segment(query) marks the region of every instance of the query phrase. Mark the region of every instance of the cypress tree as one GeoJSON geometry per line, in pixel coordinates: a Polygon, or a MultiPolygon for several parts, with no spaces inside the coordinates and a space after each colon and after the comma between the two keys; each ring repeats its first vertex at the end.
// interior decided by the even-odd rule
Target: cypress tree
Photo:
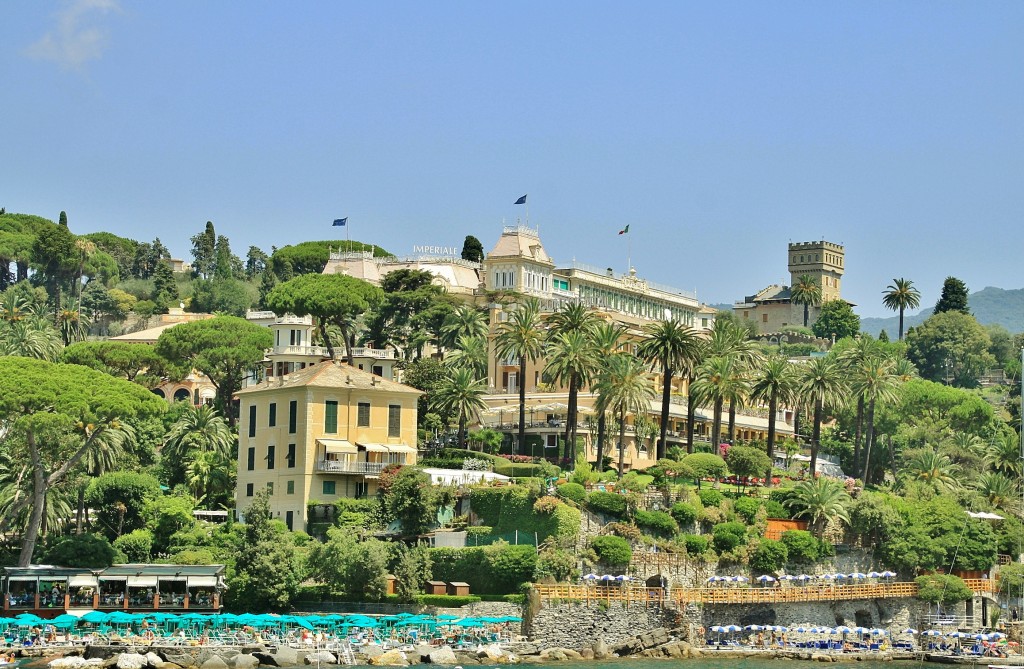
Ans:
{"type": "Polygon", "coordinates": [[[482,262],[484,256],[484,252],[482,244],[474,235],[466,235],[461,255],[462,259],[477,262],[482,262]]]}
{"type": "Polygon", "coordinates": [[[970,314],[968,307],[968,289],[965,283],[961,280],[954,277],[947,277],[944,282],[940,297],[934,309],[935,314],[951,311],[957,311],[966,314],[970,314]]]}

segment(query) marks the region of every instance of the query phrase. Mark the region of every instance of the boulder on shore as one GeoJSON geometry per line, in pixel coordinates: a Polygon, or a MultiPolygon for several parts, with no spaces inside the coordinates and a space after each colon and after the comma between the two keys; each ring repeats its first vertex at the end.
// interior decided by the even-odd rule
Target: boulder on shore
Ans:
{"type": "Polygon", "coordinates": [[[408,666],[409,663],[405,655],[401,651],[395,650],[388,650],[375,657],[370,659],[370,664],[377,666],[408,666]]]}
{"type": "Polygon", "coordinates": [[[227,663],[224,659],[217,655],[212,655],[200,665],[200,669],[230,669],[227,663]]]}
{"type": "Polygon", "coordinates": [[[445,665],[458,665],[458,660],[452,649],[446,646],[443,646],[431,651],[428,656],[430,664],[445,665]]]}
{"type": "Polygon", "coordinates": [[[87,667],[91,666],[87,660],[80,656],[69,656],[65,657],[61,657],[48,661],[47,666],[51,669],[84,669],[87,667]]]}
{"type": "Polygon", "coordinates": [[[304,659],[304,663],[308,665],[329,664],[337,664],[337,659],[335,655],[327,651],[318,651],[308,654],[304,659]]]}
{"type": "Polygon", "coordinates": [[[123,653],[118,656],[116,663],[117,669],[144,669],[148,663],[146,656],[136,653],[123,653]]]}

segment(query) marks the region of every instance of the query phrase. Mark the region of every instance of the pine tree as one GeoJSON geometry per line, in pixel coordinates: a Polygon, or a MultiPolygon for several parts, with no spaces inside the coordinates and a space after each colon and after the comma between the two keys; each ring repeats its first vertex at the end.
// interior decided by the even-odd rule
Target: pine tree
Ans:
{"type": "Polygon", "coordinates": [[[283,611],[288,609],[299,587],[301,576],[293,538],[290,532],[272,524],[267,491],[261,491],[256,495],[252,504],[245,512],[246,531],[245,536],[236,559],[236,576],[230,584],[234,604],[241,610],[283,611]]]}
{"type": "Polygon", "coordinates": [[[462,259],[474,262],[482,262],[484,255],[484,250],[481,242],[474,235],[466,235],[461,255],[462,259]]]}
{"type": "Polygon", "coordinates": [[[59,215],[59,225],[65,228],[68,228],[68,222],[67,215],[65,211],[61,211],[59,215]]]}
{"type": "Polygon", "coordinates": [[[179,296],[177,285],[170,267],[169,263],[163,260],[158,260],[156,264],[153,274],[155,293],[155,301],[160,307],[175,306],[179,296]]]}
{"type": "Polygon", "coordinates": [[[958,311],[965,314],[970,314],[968,307],[968,288],[964,282],[954,277],[947,277],[944,282],[940,297],[934,309],[935,314],[951,311],[958,311]]]}
{"type": "Polygon", "coordinates": [[[208,279],[213,273],[216,260],[216,236],[213,223],[208,220],[204,231],[192,237],[193,270],[196,275],[208,279]]]}
{"type": "Polygon", "coordinates": [[[277,278],[273,271],[269,267],[262,273],[259,291],[259,305],[261,309],[267,309],[266,300],[267,296],[277,284],[277,278]]]}
{"type": "Polygon", "coordinates": [[[222,235],[217,237],[215,248],[215,266],[212,274],[217,278],[224,279],[232,278],[232,257],[229,240],[226,236],[222,235]]]}

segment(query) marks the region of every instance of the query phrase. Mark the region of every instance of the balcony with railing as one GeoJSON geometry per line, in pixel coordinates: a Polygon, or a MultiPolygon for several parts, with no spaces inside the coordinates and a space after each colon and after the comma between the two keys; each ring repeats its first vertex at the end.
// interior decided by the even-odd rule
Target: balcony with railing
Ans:
{"type": "Polygon", "coordinates": [[[316,471],[323,473],[355,474],[372,475],[378,475],[388,463],[378,462],[352,461],[318,460],[316,463],[316,471]]]}
{"type": "Polygon", "coordinates": [[[312,356],[328,357],[328,352],[327,347],[307,345],[281,345],[272,347],[265,352],[269,355],[289,355],[312,356]]]}
{"type": "Polygon", "coordinates": [[[392,360],[396,359],[396,352],[392,349],[378,349],[366,347],[354,347],[352,350],[353,357],[357,358],[361,357],[378,359],[383,360],[392,360]]]}

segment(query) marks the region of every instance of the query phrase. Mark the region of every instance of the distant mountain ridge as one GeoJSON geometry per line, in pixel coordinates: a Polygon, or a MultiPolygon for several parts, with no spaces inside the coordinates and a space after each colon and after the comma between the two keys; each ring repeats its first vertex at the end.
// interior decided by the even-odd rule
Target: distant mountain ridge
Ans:
{"type": "MultiPolygon", "coordinates": [[[[968,307],[982,325],[999,324],[1012,333],[1024,332],[1024,289],[1014,289],[1008,290],[995,287],[986,287],[980,291],[970,294],[968,298],[968,307]]],[[[877,337],[884,328],[891,339],[895,339],[898,333],[898,315],[886,318],[861,318],[861,330],[877,337]]],[[[932,314],[933,310],[930,306],[914,314],[906,313],[904,321],[905,330],[922,323],[932,314]]]]}

